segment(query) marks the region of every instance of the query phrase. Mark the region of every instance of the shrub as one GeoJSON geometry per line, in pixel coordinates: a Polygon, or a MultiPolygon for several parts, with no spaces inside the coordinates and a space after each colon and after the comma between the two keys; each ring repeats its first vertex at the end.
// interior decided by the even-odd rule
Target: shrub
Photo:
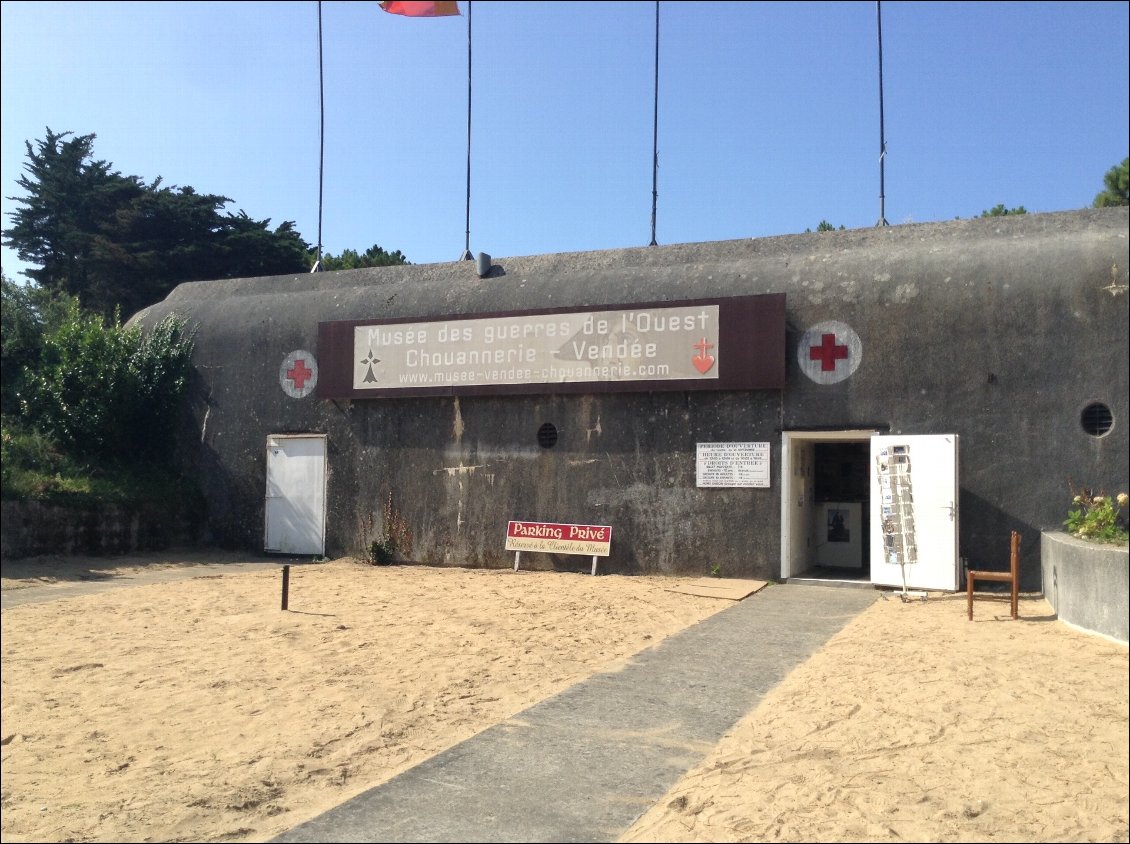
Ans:
{"type": "Polygon", "coordinates": [[[76,303],[60,326],[44,338],[40,365],[27,373],[24,387],[20,392],[20,406],[28,420],[75,458],[95,457],[134,462],[159,458],[173,445],[178,405],[187,387],[192,345],[183,322],[168,316],[146,334],[137,326],[108,325],[100,315],[81,312],[76,303]]]}
{"type": "Polygon", "coordinates": [[[0,273],[1,288],[0,293],[0,358],[2,362],[0,369],[0,412],[11,414],[19,412],[18,394],[24,386],[25,371],[37,369],[41,356],[44,336],[55,330],[67,317],[72,307],[77,306],[77,298],[31,285],[18,284],[0,273]]]}

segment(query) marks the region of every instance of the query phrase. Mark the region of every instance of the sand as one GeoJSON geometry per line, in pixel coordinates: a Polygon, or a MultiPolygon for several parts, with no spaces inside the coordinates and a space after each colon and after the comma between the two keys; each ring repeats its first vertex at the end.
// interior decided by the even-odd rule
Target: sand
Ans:
{"type": "Polygon", "coordinates": [[[1018,621],[1010,619],[1007,598],[976,598],[973,621],[968,621],[965,596],[939,593],[907,604],[893,595],[864,611],[774,689],[722,739],[714,751],[621,837],[621,841],[1046,841],[1128,841],[1128,648],[1065,626],[1042,597],[1021,598],[1018,621]]]}
{"type": "MultiPolygon", "coordinates": [[[[344,559],[291,569],[290,610],[281,612],[279,572],[226,573],[221,566],[185,569],[187,579],[4,609],[2,616],[2,747],[0,781],[3,841],[261,841],[273,837],[594,673],[615,669],[633,655],[732,603],[668,591],[679,579],[368,565],[344,559]]],[[[704,760],[622,836],[624,841],[863,840],[1127,841],[1128,831],[1128,662],[1126,646],[1068,628],[1038,596],[1021,600],[1021,621],[1010,620],[1004,600],[978,600],[974,623],[966,620],[963,596],[933,594],[925,601],[879,600],[767,695],[704,760]]],[[[200,559],[3,562],[4,589],[183,565],[200,559]]]]}

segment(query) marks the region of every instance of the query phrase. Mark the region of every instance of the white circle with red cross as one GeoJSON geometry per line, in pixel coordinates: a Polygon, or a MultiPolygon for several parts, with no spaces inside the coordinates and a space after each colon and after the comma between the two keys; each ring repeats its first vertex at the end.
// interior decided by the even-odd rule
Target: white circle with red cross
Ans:
{"type": "Polygon", "coordinates": [[[862,344],[856,332],[848,325],[839,321],[829,320],[814,324],[803,333],[797,346],[797,358],[801,371],[809,378],[819,384],[833,384],[844,380],[852,375],[859,367],[862,357],[862,344]]]}
{"type": "Polygon", "coordinates": [[[280,384],[287,395],[293,398],[302,398],[312,393],[318,381],[318,367],[314,355],[304,350],[296,350],[288,354],[280,366],[279,375],[280,384]]]}

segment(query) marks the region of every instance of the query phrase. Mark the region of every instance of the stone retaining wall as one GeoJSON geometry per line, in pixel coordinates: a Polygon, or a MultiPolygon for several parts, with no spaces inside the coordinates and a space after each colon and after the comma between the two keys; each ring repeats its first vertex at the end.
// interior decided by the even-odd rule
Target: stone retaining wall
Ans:
{"type": "Polygon", "coordinates": [[[39,502],[0,501],[2,512],[2,529],[0,533],[0,556],[7,559],[50,554],[103,556],[194,545],[201,540],[203,525],[199,514],[170,512],[167,507],[128,506],[113,504],[69,506],[39,502]]]}

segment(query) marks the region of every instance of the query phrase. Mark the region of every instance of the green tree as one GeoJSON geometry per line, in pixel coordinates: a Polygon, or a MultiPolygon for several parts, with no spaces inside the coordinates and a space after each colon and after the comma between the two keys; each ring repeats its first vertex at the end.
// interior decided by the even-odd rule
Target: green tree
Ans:
{"type": "Polygon", "coordinates": [[[69,308],[75,304],[72,298],[62,294],[54,294],[33,284],[20,285],[0,272],[2,291],[0,299],[0,413],[18,412],[17,394],[23,383],[26,369],[36,369],[40,360],[45,335],[55,330],[65,319],[69,308]]]}
{"type": "Polygon", "coordinates": [[[324,271],[329,271],[393,265],[406,265],[410,263],[399,250],[390,253],[374,243],[364,254],[358,254],[355,250],[349,249],[344,250],[339,257],[327,253],[323,254],[319,268],[324,271]]]}
{"type": "Polygon", "coordinates": [[[271,231],[270,220],[254,220],[244,213],[221,213],[231,199],[221,195],[197,193],[192,187],[163,187],[159,178],[148,184],[136,176],[125,176],[93,156],[94,134],[74,136],[69,132],[55,133],[48,127],[45,140],[25,144],[28,158],[18,184],[25,195],[10,198],[22,205],[12,215],[13,226],[3,231],[6,244],[15,248],[20,258],[36,266],[24,273],[44,289],[76,295],[84,307],[109,317],[118,309],[128,315],[161,300],[178,284],[186,281],[284,274],[309,270],[309,248],[288,220],[271,231]]]}
{"type": "Polygon", "coordinates": [[[36,310],[25,288],[16,284],[1,274],[2,294],[0,298],[0,370],[0,410],[6,414],[17,411],[16,395],[21,383],[24,368],[38,360],[42,339],[42,330],[36,310]]]}
{"type": "Polygon", "coordinates": [[[1130,158],[1126,158],[1121,164],[1111,168],[1104,176],[1105,189],[1095,197],[1093,204],[1094,208],[1130,205],[1130,158]]]}
{"type": "Polygon", "coordinates": [[[983,211],[980,216],[983,218],[988,217],[995,217],[1013,215],[1023,215],[1028,213],[1026,209],[1022,206],[1011,209],[1006,208],[1005,204],[999,204],[991,209],[983,211]]]}

